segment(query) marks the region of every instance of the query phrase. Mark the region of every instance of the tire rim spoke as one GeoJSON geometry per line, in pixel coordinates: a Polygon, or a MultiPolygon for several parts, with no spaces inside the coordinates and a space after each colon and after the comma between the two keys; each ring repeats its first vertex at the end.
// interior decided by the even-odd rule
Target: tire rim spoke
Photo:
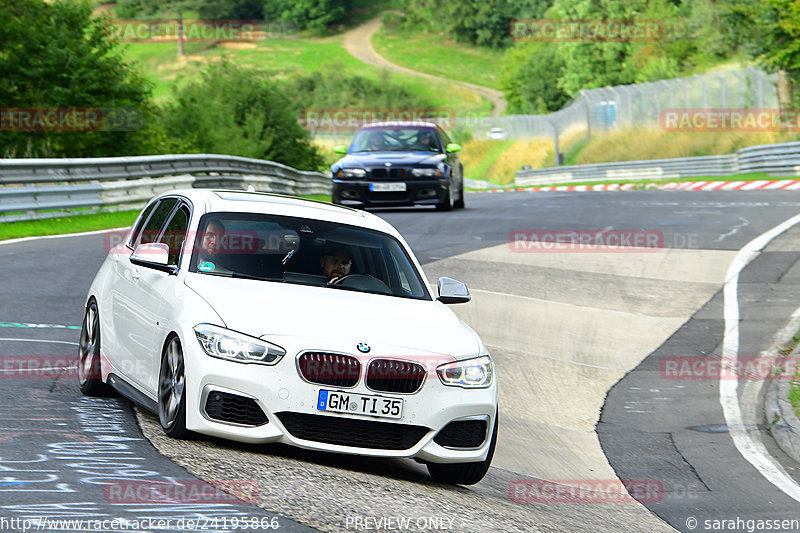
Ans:
{"type": "Polygon", "coordinates": [[[97,331],[98,327],[96,309],[92,304],[87,310],[84,319],[84,324],[79,347],[79,358],[78,365],[81,384],[85,383],[91,376],[94,359],[97,343],[97,331]]]}
{"type": "Polygon", "coordinates": [[[171,426],[177,418],[185,386],[183,371],[183,360],[181,351],[177,340],[173,340],[168,346],[165,359],[163,366],[163,374],[159,384],[159,406],[161,413],[163,422],[166,427],[171,426]]]}

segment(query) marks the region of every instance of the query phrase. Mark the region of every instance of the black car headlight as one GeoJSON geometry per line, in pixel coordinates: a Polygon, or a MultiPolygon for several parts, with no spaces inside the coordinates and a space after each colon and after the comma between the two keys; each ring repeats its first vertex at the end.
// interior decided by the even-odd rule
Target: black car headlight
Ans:
{"type": "Polygon", "coordinates": [[[491,359],[487,354],[480,357],[443,364],[437,367],[437,373],[442,383],[447,386],[467,388],[487,388],[492,385],[493,375],[493,364],[491,359]]]}
{"type": "Polygon", "coordinates": [[[285,350],[279,346],[257,338],[210,324],[198,324],[194,328],[197,339],[206,354],[210,356],[242,363],[253,363],[269,365],[274,365],[286,354],[285,350]]]}
{"type": "Polygon", "coordinates": [[[341,168],[336,172],[336,177],[355,178],[361,178],[366,176],[366,170],[359,168],[341,168]]]}
{"type": "Polygon", "coordinates": [[[417,177],[438,177],[442,176],[441,170],[437,168],[415,168],[411,170],[411,174],[417,177]]]}

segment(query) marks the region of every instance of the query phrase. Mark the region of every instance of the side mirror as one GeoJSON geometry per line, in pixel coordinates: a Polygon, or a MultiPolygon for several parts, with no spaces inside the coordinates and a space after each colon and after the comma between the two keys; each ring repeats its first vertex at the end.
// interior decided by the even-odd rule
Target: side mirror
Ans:
{"type": "Polygon", "coordinates": [[[342,154],[346,154],[347,152],[347,146],[345,145],[337,145],[333,147],[333,151],[336,153],[342,154]]]}
{"type": "Polygon", "coordinates": [[[141,266],[151,268],[173,274],[177,273],[177,268],[174,266],[169,266],[169,248],[167,244],[161,243],[145,243],[137,246],[130,258],[131,263],[141,266]]]}
{"type": "Polygon", "coordinates": [[[439,295],[438,300],[445,304],[450,304],[465,303],[469,302],[471,298],[466,284],[451,278],[445,277],[440,277],[438,281],[438,291],[439,295]]]}
{"type": "Polygon", "coordinates": [[[459,151],[462,149],[461,145],[460,145],[456,143],[451,143],[446,146],[446,151],[450,153],[459,151]]]}

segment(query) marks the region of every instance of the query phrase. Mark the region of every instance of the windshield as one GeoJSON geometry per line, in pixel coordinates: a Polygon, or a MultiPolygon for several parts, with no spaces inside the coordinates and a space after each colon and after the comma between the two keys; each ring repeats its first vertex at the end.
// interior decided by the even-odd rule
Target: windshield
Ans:
{"type": "Polygon", "coordinates": [[[189,271],[200,274],[316,286],[332,289],[347,290],[418,299],[430,299],[426,286],[402,245],[392,236],[380,232],[352,226],[316,220],[281,216],[238,213],[213,213],[204,215],[200,222],[189,271]]]}
{"type": "Polygon", "coordinates": [[[382,151],[419,151],[441,153],[442,149],[435,129],[427,127],[384,127],[363,129],[357,133],[351,145],[350,153],[382,151]]]}

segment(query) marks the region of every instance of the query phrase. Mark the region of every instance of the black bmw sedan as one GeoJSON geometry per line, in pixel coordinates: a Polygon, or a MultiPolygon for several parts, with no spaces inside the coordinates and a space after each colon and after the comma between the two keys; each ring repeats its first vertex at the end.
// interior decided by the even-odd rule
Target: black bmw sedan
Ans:
{"type": "Polygon", "coordinates": [[[425,122],[383,122],[368,125],[358,131],[348,149],[345,145],[336,146],[333,150],[345,156],[332,165],[333,188],[332,203],[356,207],[385,206],[433,205],[440,210],[448,211],[454,208],[464,208],[463,168],[456,153],[462,148],[451,141],[447,134],[437,124],[425,122]]]}

